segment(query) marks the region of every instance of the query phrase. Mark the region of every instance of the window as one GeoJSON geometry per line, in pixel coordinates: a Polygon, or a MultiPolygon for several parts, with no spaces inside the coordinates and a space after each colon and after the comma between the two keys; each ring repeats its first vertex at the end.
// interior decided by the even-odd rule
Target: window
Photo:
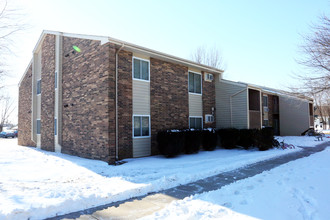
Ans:
{"type": "Polygon", "coordinates": [[[150,117],[148,116],[133,116],[133,123],[134,127],[133,130],[133,136],[136,137],[149,137],[150,135],[150,130],[149,121],[150,117]]]}
{"type": "Polygon", "coordinates": [[[264,107],[268,107],[268,96],[263,96],[263,98],[262,103],[264,107]]]}
{"type": "Polygon", "coordinates": [[[267,127],[268,125],[269,127],[269,120],[268,119],[264,119],[263,122],[263,126],[267,127]]]}
{"type": "Polygon", "coordinates": [[[133,58],[133,78],[136,79],[144,80],[149,81],[149,61],[139,59],[135,58],[133,58]]]}
{"type": "Polygon", "coordinates": [[[39,119],[37,119],[37,134],[41,134],[41,120],[39,119]]]}
{"type": "Polygon", "coordinates": [[[55,118],[54,121],[54,134],[57,135],[57,118],[55,118]]]}
{"type": "Polygon", "coordinates": [[[189,72],[188,81],[189,79],[189,91],[190,93],[194,93],[201,94],[201,74],[193,73],[194,72],[189,72]]]}
{"type": "Polygon", "coordinates": [[[55,73],[55,89],[57,89],[57,70],[55,73]]]}
{"type": "Polygon", "coordinates": [[[189,117],[189,127],[191,128],[198,129],[202,129],[202,117],[189,117]]]}
{"type": "Polygon", "coordinates": [[[210,123],[214,122],[214,116],[209,114],[208,114],[206,115],[205,116],[205,123],[210,123]]]}
{"type": "Polygon", "coordinates": [[[41,80],[38,80],[37,83],[37,95],[40,94],[41,94],[41,80]]]}

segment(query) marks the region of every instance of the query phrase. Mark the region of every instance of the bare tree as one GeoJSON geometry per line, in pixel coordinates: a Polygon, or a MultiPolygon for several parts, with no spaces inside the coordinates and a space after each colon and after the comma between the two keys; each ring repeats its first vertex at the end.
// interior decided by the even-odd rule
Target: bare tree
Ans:
{"type": "Polygon", "coordinates": [[[191,59],[197,63],[206,65],[219,69],[223,69],[224,67],[222,55],[220,51],[217,47],[206,48],[205,46],[200,46],[192,53],[191,54],[191,59]]]}
{"type": "Polygon", "coordinates": [[[15,102],[11,101],[10,97],[7,97],[0,100],[0,108],[1,106],[0,112],[1,110],[0,119],[0,131],[2,131],[3,126],[8,123],[9,123],[9,119],[15,108],[13,105],[14,103],[15,102]]]}
{"type": "MultiPolygon", "coordinates": [[[[311,26],[311,33],[303,36],[304,42],[302,46],[301,45],[302,57],[296,61],[303,66],[304,70],[303,73],[297,74],[296,73],[296,77],[302,82],[302,86],[298,89],[304,94],[311,95],[320,93],[325,92],[330,93],[330,19],[324,15],[320,17],[320,24],[315,24],[311,26]]],[[[294,88],[295,90],[298,88],[294,88]]]]}
{"type": "Polygon", "coordinates": [[[12,37],[17,33],[18,33],[23,30],[27,27],[23,21],[22,20],[22,14],[20,10],[18,9],[13,9],[9,7],[8,2],[7,0],[0,0],[0,91],[4,86],[4,78],[7,74],[6,67],[5,69],[6,61],[5,62],[7,56],[8,58],[8,55],[13,54],[11,49],[11,45],[13,45],[13,41],[12,37]]]}

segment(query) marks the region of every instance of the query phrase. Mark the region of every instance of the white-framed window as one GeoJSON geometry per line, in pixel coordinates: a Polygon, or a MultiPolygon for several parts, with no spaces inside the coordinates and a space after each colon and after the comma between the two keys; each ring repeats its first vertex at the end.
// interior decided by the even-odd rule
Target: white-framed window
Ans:
{"type": "Polygon", "coordinates": [[[262,103],[263,107],[268,107],[268,96],[267,95],[263,95],[262,103]]]}
{"type": "Polygon", "coordinates": [[[57,78],[58,76],[57,71],[55,71],[55,89],[57,89],[57,78]]]}
{"type": "Polygon", "coordinates": [[[201,116],[192,116],[194,117],[189,117],[189,128],[200,129],[204,128],[203,127],[203,117],[201,116]]]}
{"type": "Polygon", "coordinates": [[[206,114],[205,117],[205,123],[210,123],[214,122],[214,116],[210,114],[206,114]]]}
{"type": "Polygon", "coordinates": [[[145,137],[150,137],[150,115],[133,115],[133,136],[134,138],[145,137]]]}
{"type": "Polygon", "coordinates": [[[40,79],[38,80],[37,81],[37,95],[41,94],[41,79],[40,79]]]}
{"type": "Polygon", "coordinates": [[[39,119],[36,120],[37,126],[37,134],[41,134],[41,120],[39,119]]]}
{"type": "Polygon", "coordinates": [[[132,71],[133,79],[148,81],[149,81],[150,77],[150,61],[148,60],[143,59],[139,58],[133,57],[133,66],[132,71]]]}
{"type": "Polygon", "coordinates": [[[201,94],[202,92],[202,77],[200,73],[197,73],[189,71],[188,76],[189,85],[188,86],[189,93],[201,94]]]}
{"type": "Polygon", "coordinates": [[[54,134],[56,137],[57,133],[57,118],[54,118],[54,134]]]}

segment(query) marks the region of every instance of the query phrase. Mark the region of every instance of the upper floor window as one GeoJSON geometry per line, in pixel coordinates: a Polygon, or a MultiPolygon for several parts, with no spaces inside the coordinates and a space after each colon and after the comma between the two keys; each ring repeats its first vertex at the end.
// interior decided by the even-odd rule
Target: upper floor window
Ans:
{"type": "Polygon", "coordinates": [[[57,89],[57,71],[55,71],[55,89],[57,89]]]}
{"type": "Polygon", "coordinates": [[[37,95],[40,94],[41,94],[41,80],[38,80],[37,83],[37,95]]]}
{"type": "Polygon", "coordinates": [[[189,81],[189,91],[190,93],[194,93],[201,94],[201,87],[202,83],[201,78],[201,74],[190,72],[189,73],[188,79],[189,81]]]}
{"type": "Polygon", "coordinates": [[[136,58],[133,58],[133,78],[136,79],[144,80],[149,81],[149,71],[150,73],[149,66],[149,61],[136,58]]]}
{"type": "Polygon", "coordinates": [[[268,96],[265,96],[264,94],[263,98],[262,103],[264,107],[268,107],[268,96]]]}

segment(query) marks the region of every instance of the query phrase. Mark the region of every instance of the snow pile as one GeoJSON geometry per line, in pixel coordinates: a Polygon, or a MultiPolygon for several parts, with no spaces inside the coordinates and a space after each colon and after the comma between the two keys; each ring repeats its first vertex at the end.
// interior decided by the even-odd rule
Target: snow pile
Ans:
{"type": "Polygon", "coordinates": [[[146,194],[150,192],[155,192],[191,182],[260,161],[294,152],[302,149],[288,150],[274,149],[262,152],[258,151],[232,150],[219,149],[212,152],[201,152],[191,155],[181,155],[175,158],[168,159],[160,156],[125,160],[125,164],[118,166],[110,166],[105,162],[87,159],[25,147],[18,146],[16,139],[0,139],[0,219],[39,219],[68,213],[146,194]]]}
{"type": "Polygon", "coordinates": [[[330,214],[329,203],[330,205],[330,192],[329,188],[330,182],[330,148],[324,151],[308,157],[287,163],[271,170],[262,173],[250,178],[244,179],[223,187],[221,189],[197,195],[173,202],[164,209],[144,218],[145,219],[196,219],[218,219],[222,218],[227,219],[233,219],[232,215],[239,213],[244,215],[262,219],[328,219],[330,214]]]}
{"type": "Polygon", "coordinates": [[[284,143],[294,145],[296,147],[314,147],[317,145],[325,142],[330,141],[330,138],[327,138],[328,136],[323,137],[323,141],[318,141],[316,137],[312,136],[276,136],[275,139],[276,139],[280,142],[284,141],[284,143]]]}

